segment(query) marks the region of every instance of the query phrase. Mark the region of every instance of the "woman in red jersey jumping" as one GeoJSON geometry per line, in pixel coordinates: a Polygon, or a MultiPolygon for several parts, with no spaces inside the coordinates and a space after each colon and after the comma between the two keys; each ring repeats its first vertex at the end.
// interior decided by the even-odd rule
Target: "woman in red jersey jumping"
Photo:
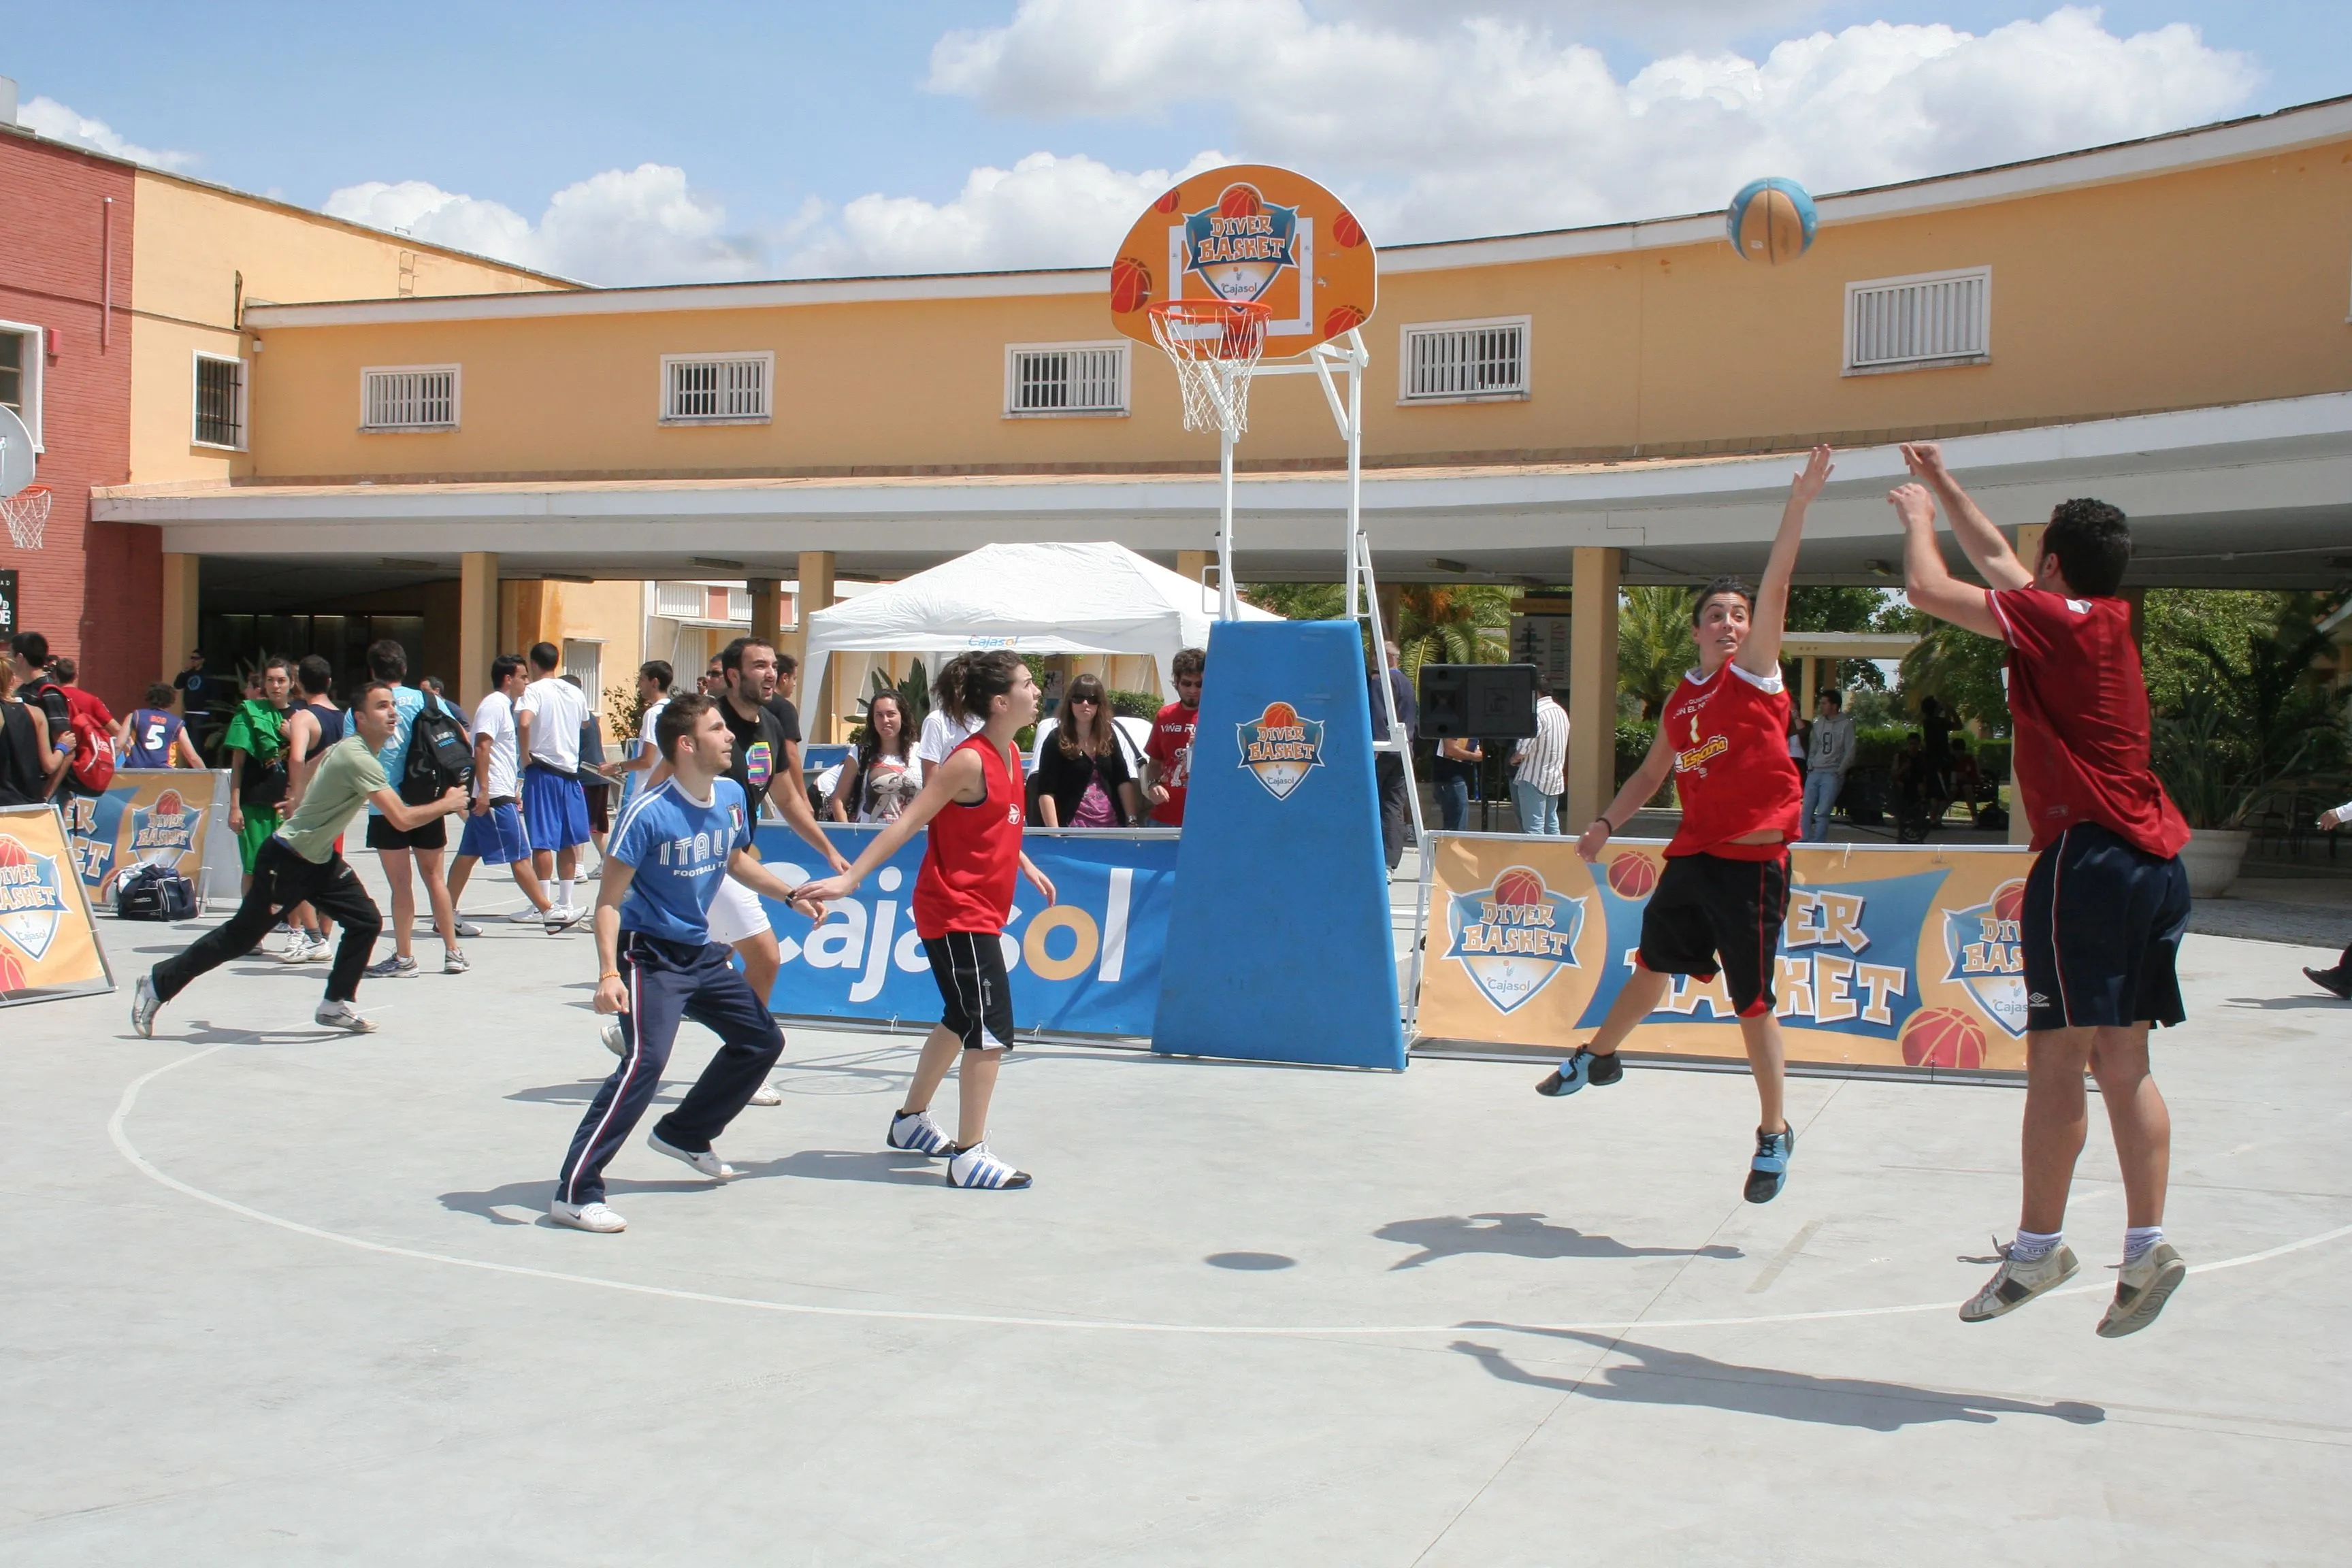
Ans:
{"type": "Polygon", "coordinates": [[[1759,589],[1752,595],[1738,579],[1718,576],[1701,593],[1693,615],[1700,668],[1686,674],[1664,706],[1650,753],[1601,816],[1582,830],[1576,850],[1589,863],[1672,773],[1684,811],[1681,825],[1665,852],[1666,868],[1644,908],[1637,965],[1596,1034],[1538,1087],[1555,1097],[1622,1079],[1617,1047],[1668,994],[1673,975],[1724,979],[1758,1088],[1761,1117],[1744,1194],[1750,1203],[1769,1202],[1784,1186],[1794,1139],[1783,1115],[1784,1054],[1774,1008],[1774,963],[1790,889],[1789,843],[1799,837],[1802,783],[1787,744],[1790,707],[1779,665],[1789,589],[1807,510],[1832,473],[1831,449],[1815,447],[1791,490],[1759,589]]]}
{"type": "Polygon", "coordinates": [[[1024,662],[1011,650],[997,650],[952,661],[941,672],[935,693],[950,721],[981,723],[940,765],[927,770],[921,793],[870,843],[847,872],[806,886],[807,896],[824,902],[846,898],[922,826],[930,830],[912,902],[913,917],[943,1000],[943,1017],[926,1040],[905,1106],[895,1114],[886,1140],[892,1149],[948,1156],[947,1184],[966,1188],[1025,1189],[1033,1178],[993,1156],[986,1145],[987,1114],[1001,1065],[1015,1032],[1001,934],[1010,917],[1017,874],[1024,873],[1052,905],[1055,888],[1021,850],[1024,802],[1024,773],[1014,736],[1038,716],[1039,692],[1024,662]],[[958,1138],[951,1143],[929,1113],[929,1102],[960,1054],[962,1058],[958,1138]]]}

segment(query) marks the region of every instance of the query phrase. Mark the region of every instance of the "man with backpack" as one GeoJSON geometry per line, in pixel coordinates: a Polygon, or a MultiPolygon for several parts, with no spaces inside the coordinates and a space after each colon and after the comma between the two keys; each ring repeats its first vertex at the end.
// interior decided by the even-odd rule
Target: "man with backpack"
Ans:
{"type": "Polygon", "coordinates": [[[79,672],[70,658],[52,658],[45,635],[28,631],[14,635],[10,650],[18,679],[20,700],[42,709],[53,747],[68,754],[68,765],[58,786],[58,797],[103,795],[116,770],[115,720],[101,700],[73,684],[79,672]]]}
{"type": "MultiPolygon", "coordinates": [[[[462,723],[443,704],[403,682],[407,672],[406,652],[398,642],[383,638],[369,646],[366,656],[372,679],[389,685],[394,707],[394,729],[378,758],[391,788],[408,805],[423,805],[470,783],[470,751],[462,723]]],[[[413,925],[416,910],[414,873],[423,877],[436,931],[445,945],[444,973],[463,973],[471,967],[457,944],[454,910],[444,875],[442,857],[447,842],[446,820],[437,815],[410,828],[401,828],[372,801],[364,843],[377,852],[392,894],[394,953],[366,970],[373,978],[411,977],[420,973],[413,952],[413,925]]]]}

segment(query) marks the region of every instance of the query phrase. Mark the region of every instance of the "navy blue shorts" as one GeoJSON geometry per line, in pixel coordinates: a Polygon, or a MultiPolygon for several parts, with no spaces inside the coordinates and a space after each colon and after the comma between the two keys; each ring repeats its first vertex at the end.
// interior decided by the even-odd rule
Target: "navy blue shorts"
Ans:
{"type": "Polygon", "coordinates": [[[509,865],[530,858],[531,847],[516,805],[510,800],[492,803],[484,815],[467,814],[457,854],[462,858],[474,858],[493,865],[509,865]]]}
{"type": "Polygon", "coordinates": [[[525,767],[522,781],[522,810],[528,826],[530,847],[535,851],[560,851],[591,841],[584,790],[579,779],[533,763],[525,767]]]}
{"type": "Polygon", "coordinates": [[[2168,1026],[2183,1022],[2185,1012],[2176,972],[2176,956],[2191,910],[2186,874],[2178,858],[2149,855],[2100,825],[2078,822],[2037,856],[2027,879],[2021,931],[2029,1030],[2126,1026],[2145,1022],[2168,1026]]]}

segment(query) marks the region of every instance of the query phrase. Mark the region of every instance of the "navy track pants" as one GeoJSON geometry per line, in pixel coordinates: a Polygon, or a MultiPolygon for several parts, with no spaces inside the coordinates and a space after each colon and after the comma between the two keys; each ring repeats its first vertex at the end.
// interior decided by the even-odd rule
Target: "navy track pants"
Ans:
{"type": "Polygon", "coordinates": [[[625,1049],[621,1063],[597,1091],[572,1140],[557,1180],[556,1198],[582,1205],[604,1197],[603,1172],[633,1131],[657,1090],[681,1020],[692,1020],[717,1032],[723,1043],[681,1103],[656,1123],[656,1131],[666,1142],[689,1152],[706,1151],[748,1102],[782,1052],[782,1033],[721,945],[673,942],[624,930],[617,960],[630,1000],[621,1020],[625,1049]]]}

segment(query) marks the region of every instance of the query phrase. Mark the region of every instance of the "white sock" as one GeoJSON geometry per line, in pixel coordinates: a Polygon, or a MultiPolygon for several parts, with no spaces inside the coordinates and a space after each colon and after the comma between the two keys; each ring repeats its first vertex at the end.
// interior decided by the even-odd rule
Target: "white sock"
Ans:
{"type": "Polygon", "coordinates": [[[2125,1235],[2124,1261],[2128,1264],[2137,1262],[2165,1238],[2163,1227],[2158,1226],[2127,1227],[2125,1235]]]}
{"type": "Polygon", "coordinates": [[[2025,1263],[2037,1261],[2053,1252],[2063,1241],[2063,1231],[2051,1233],[2034,1233],[2019,1229],[2009,1247],[2008,1255],[2011,1261],[2025,1263]]]}

